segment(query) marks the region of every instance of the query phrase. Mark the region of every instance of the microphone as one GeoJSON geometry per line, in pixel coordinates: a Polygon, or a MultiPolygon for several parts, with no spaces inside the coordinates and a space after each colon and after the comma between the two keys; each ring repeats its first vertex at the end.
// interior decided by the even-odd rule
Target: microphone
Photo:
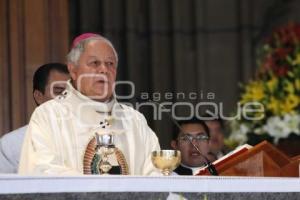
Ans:
{"type": "MultiPolygon", "coordinates": [[[[198,147],[191,141],[193,140],[186,135],[188,134],[184,134],[184,135],[193,147],[199,154],[201,156],[205,159],[205,163],[210,174],[214,176],[218,176],[219,175],[215,167],[209,160],[206,156],[202,154],[198,147]]],[[[155,104],[162,108],[166,109],[165,106],[150,99],[147,100],[141,99],[138,97],[136,97],[136,100],[139,102],[150,102],[155,104]]],[[[182,129],[178,122],[169,114],[171,113],[166,113],[167,115],[176,126],[182,133],[185,133],[182,129]]]]}

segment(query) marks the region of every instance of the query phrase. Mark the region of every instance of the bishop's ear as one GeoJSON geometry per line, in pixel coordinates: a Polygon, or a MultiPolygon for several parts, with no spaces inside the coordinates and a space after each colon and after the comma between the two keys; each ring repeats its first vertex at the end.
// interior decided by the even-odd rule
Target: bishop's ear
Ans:
{"type": "Polygon", "coordinates": [[[68,66],[68,70],[72,79],[72,80],[76,80],[77,78],[77,69],[78,67],[71,63],[68,63],[67,68],[68,66]]]}
{"type": "Polygon", "coordinates": [[[42,104],[45,100],[44,99],[44,94],[40,91],[38,90],[34,90],[33,95],[33,97],[37,105],[38,105],[42,104]]]}

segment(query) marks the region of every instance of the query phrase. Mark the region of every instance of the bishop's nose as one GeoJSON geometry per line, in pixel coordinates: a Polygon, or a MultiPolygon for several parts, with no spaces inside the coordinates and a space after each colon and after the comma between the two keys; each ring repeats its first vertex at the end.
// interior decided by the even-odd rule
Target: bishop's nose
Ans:
{"type": "Polygon", "coordinates": [[[103,61],[97,68],[97,73],[101,74],[102,73],[106,74],[108,72],[108,68],[103,61]]]}

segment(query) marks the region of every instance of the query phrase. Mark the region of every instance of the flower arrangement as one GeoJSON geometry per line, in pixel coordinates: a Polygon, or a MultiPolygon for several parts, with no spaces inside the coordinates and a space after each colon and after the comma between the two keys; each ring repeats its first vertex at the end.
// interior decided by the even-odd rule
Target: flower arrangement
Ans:
{"type": "Polygon", "coordinates": [[[239,104],[244,105],[250,102],[258,103],[252,105],[253,110],[247,111],[247,115],[257,120],[250,120],[243,117],[230,122],[231,134],[228,141],[234,141],[240,144],[247,142],[250,143],[251,138],[271,139],[276,144],[282,138],[286,138],[292,135],[300,135],[300,25],[294,23],[290,23],[273,31],[269,38],[267,38],[262,46],[259,50],[258,62],[259,66],[255,78],[242,86],[242,92],[239,104]],[[261,104],[263,109],[257,109],[261,104]]]}

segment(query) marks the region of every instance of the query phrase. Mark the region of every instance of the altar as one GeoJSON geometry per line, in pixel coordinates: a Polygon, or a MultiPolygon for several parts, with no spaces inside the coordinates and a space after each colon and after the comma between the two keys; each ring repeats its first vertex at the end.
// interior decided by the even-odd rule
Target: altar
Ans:
{"type": "Polygon", "coordinates": [[[174,196],[178,199],[248,199],[284,199],[300,199],[300,178],[272,177],[229,177],[221,176],[217,177],[207,176],[151,176],[147,177],[143,176],[122,176],[118,175],[100,176],[91,175],[79,176],[30,176],[8,175],[0,175],[0,199],[11,199],[15,200],[22,199],[41,199],[45,200],[49,199],[166,199],[174,196]]]}

